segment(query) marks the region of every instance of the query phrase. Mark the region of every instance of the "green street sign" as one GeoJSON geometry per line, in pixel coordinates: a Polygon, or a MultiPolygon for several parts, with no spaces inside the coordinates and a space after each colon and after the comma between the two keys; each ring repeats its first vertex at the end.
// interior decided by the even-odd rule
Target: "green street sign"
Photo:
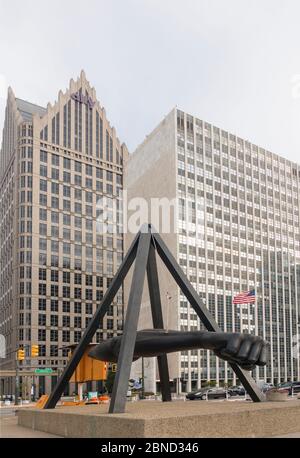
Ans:
{"type": "Polygon", "coordinates": [[[35,369],[35,373],[38,374],[50,374],[54,371],[50,368],[42,368],[40,369],[35,369]]]}

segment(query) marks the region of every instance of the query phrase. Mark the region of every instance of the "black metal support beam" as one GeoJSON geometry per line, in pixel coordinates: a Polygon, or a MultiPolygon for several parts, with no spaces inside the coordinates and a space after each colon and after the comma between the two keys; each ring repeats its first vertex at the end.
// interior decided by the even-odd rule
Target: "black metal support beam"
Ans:
{"type": "MultiPolygon", "coordinates": [[[[216,322],[193,287],[164,242],[158,233],[153,230],[153,236],[158,253],[167,268],[173,277],[179,287],[209,332],[210,331],[219,332],[221,330],[216,322]]],[[[254,381],[249,372],[245,371],[235,364],[230,364],[233,370],[236,374],[253,401],[256,402],[262,402],[266,399],[263,394],[254,381]]]]}
{"type": "MultiPolygon", "coordinates": [[[[164,329],[163,316],[162,311],[160,291],[158,277],[156,258],[154,244],[153,246],[153,239],[150,247],[147,268],[147,275],[149,292],[153,324],[154,329],[164,329]]],[[[157,357],[160,380],[161,385],[162,401],[164,402],[168,402],[172,400],[169,379],[168,359],[166,354],[157,357]]]]}
{"type": "MultiPolygon", "coordinates": [[[[66,367],[56,386],[50,396],[44,408],[50,409],[55,407],[73,373],[81,359],[87,346],[91,341],[109,307],[135,259],[136,259],[131,286],[128,305],[118,361],[117,371],[109,411],[111,413],[121,413],[125,412],[126,397],[135,344],[144,283],[146,270],[147,274],[152,316],[154,329],[164,328],[156,260],[156,250],[177,284],[207,329],[216,332],[221,331],[216,322],[193,287],[158,233],[149,225],[144,225],[136,236],[94,315],[66,367]]],[[[253,401],[260,402],[265,400],[264,396],[248,372],[242,369],[237,364],[230,364],[233,370],[251,397],[253,401]]],[[[157,357],[162,390],[162,401],[171,401],[171,396],[169,382],[169,375],[167,355],[157,357]]]]}
{"type": "Polygon", "coordinates": [[[136,339],[138,321],[141,304],[143,290],[146,271],[151,240],[151,233],[149,229],[146,233],[141,232],[139,238],[134,269],[125,320],[124,327],[117,365],[117,371],[114,383],[112,395],[109,408],[109,413],[124,413],[125,409],[128,386],[136,339]]]}
{"type": "Polygon", "coordinates": [[[123,261],[105,294],[103,299],[96,311],[66,367],[62,375],[59,379],[44,408],[47,409],[55,408],[55,407],[71,377],[82,357],[87,346],[91,341],[99,326],[99,323],[106,313],[129,270],[135,258],[137,250],[140,234],[137,234],[123,261]]]}

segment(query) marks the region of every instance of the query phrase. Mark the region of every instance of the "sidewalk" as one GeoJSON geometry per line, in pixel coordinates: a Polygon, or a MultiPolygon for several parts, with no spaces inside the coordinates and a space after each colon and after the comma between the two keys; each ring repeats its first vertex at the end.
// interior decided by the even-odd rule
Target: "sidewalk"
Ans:
{"type": "Polygon", "coordinates": [[[6,417],[0,418],[0,438],[55,438],[60,437],[54,435],[39,431],[35,431],[31,429],[22,427],[17,424],[17,417],[15,416],[6,417]]]}
{"type": "Polygon", "coordinates": [[[31,402],[27,404],[24,403],[22,404],[17,405],[17,407],[13,402],[9,405],[0,405],[0,410],[11,409],[18,409],[24,407],[34,407],[36,404],[36,402],[31,402]]]}

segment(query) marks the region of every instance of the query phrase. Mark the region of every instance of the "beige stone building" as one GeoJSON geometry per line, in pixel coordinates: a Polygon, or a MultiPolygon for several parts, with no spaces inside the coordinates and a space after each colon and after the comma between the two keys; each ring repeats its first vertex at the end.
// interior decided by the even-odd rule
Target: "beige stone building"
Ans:
{"type": "MultiPolygon", "coordinates": [[[[66,362],[67,352],[66,346],[78,342],[123,257],[123,249],[121,191],[123,186],[123,171],[128,152],[125,144],[120,142],[96,96],[96,90],[90,86],[83,71],[77,81],[71,80],[69,87],[65,92],[60,91],[56,102],[44,108],[15,97],[13,91],[9,88],[0,160],[0,331],[5,337],[7,348],[7,358],[1,361],[1,368],[15,368],[15,349],[25,347],[26,359],[21,364],[21,369],[50,368],[59,372],[66,362]],[[97,227],[97,202],[105,196],[109,208],[112,201],[117,202],[117,219],[114,230],[104,234],[97,227]],[[39,357],[32,359],[30,355],[31,344],[39,344],[39,357]]],[[[120,291],[95,337],[96,341],[119,334],[122,326],[123,310],[123,292],[120,291]]],[[[56,377],[41,377],[36,380],[37,394],[49,391],[56,381],[56,377]]],[[[11,393],[13,389],[6,380],[5,391],[11,393]]]]}

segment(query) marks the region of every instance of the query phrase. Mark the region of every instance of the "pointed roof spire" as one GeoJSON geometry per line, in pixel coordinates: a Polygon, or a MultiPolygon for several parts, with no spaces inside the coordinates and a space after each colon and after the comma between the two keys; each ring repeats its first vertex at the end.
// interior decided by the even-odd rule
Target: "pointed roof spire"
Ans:
{"type": "Polygon", "coordinates": [[[9,86],[7,92],[9,97],[14,97],[15,99],[15,95],[13,90],[11,86],[9,86]]]}
{"type": "Polygon", "coordinates": [[[80,73],[80,76],[81,80],[86,80],[86,76],[84,70],[82,69],[80,73]]]}

